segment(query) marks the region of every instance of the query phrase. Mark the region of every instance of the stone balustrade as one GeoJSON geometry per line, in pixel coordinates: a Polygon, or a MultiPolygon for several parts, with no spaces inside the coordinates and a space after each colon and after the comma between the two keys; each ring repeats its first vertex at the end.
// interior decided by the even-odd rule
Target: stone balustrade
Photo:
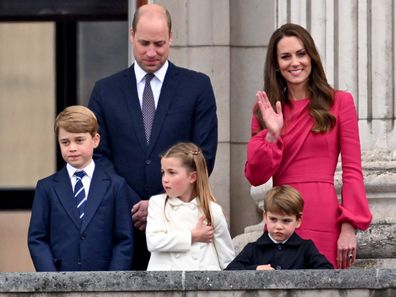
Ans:
{"type": "Polygon", "coordinates": [[[209,297],[214,296],[230,297],[255,296],[313,296],[317,297],[326,296],[346,296],[350,297],[381,296],[396,296],[396,269],[352,269],[350,270],[306,270],[262,271],[235,271],[207,272],[203,271],[189,272],[182,271],[164,272],[77,272],[55,273],[0,273],[0,297],[23,296],[139,296],[173,296],[209,297]]]}

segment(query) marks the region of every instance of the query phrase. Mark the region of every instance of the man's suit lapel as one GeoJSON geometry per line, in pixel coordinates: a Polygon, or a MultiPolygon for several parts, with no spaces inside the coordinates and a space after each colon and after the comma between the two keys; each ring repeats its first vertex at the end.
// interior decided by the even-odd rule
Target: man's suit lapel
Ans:
{"type": "Polygon", "coordinates": [[[137,84],[134,72],[133,65],[129,68],[125,74],[125,81],[122,87],[124,92],[126,101],[125,103],[127,107],[128,111],[132,118],[134,130],[139,140],[139,142],[143,150],[149,155],[153,149],[158,139],[165,118],[177,87],[177,67],[173,64],[169,62],[169,66],[162,86],[158,104],[156,111],[152,129],[150,142],[148,148],[146,142],[142,113],[137,92],[137,84]]]}
{"type": "Polygon", "coordinates": [[[92,219],[101,203],[104,198],[110,184],[110,180],[108,176],[101,169],[96,166],[94,172],[91,182],[86,205],[84,217],[82,221],[81,232],[85,230],[89,223],[92,219]]]}
{"type": "Polygon", "coordinates": [[[147,151],[147,147],[142,113],[137,91],[137,87],[136,78],[134,73],[133,64],[126,72],[124,76],[125,80],[122,85],[123,91],[125,95],[124,97],[126,101],[125,103],[127,107],[127,111],[131,117],[133,122],[133,126],[138,139],[143,151],[147,151]]]}
{"type": "Polygon", "coordinates": [[[57,195],[60,202],[63,206],[66,212],[79,230],[81,226],[81,221],[79,215],[70,180],[66,167],[65,166],[62,170],[57,173],[54,177],[54,189],[57,195]]]}
{"type": "Polygon", "coordinates": [[[177,76],[178,74],[176,66],[169,62],[168,69],[162,86],[157,108],[155,114],[151,135],[148,154],[150,154],[154,147],[159,137],[163,123],[173,98],[174,98],[174,94],[177,88],[177,76]]]}

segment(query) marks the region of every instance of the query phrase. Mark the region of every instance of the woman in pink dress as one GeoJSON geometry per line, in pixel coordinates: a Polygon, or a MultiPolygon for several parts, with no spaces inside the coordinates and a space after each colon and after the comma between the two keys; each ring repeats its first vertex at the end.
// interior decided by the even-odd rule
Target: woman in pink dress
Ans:
{"type": "Polygon", "coordinates": [[[352,95],[346,92],[335,90],[328,84],[321,61],[313,40],[309,33],[299,25],[285,24],[273,33],[268,47],[264,73],[265,91],[259,91],[256,95],[257,99],[252,120],[252,136],[248,144],[245,174],[250,183],[255,186],[265,183],[272,177],[275,186],[288,184],[300,191],[305,201],[304,217],[301,228],[296,232],[304,238],[313,240],[321,253],[325,255],[334,266],[340,268],[348,268],[354,263],[356,255],[356,229],[367,229],[372,218],[365,192],[361,164],[361,155],[357,115],[352,95]],[[342,165],[342,182],[341,201],[339,203],[334,185],[334,175],[340,152],[342,165]]]}

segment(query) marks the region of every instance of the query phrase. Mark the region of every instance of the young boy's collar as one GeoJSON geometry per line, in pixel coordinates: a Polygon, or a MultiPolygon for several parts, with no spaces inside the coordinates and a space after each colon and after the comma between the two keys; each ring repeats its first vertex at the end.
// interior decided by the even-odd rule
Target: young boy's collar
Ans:
{"type": "Polygon", "coordinates": [[[91,160],[91,162],[85,168],[81,169],[79,169],[75,168],[68,163],[66,164],[66,168],[68,172],[69,177],[71,178],[77,170],[78,171],[85,171],[86,175],[90,178],[92,179],[93,173],[95,168],[95,164],[93,160],[91,160]]]}
{"type": "Polygon", "coordinates": [[[275,240],[271,237],[270,233],[268,233],[268,236],[271,240],[272,241],[276,244],[283,244],[287,242],[290,237],[283,241],[284,242],[279,242],[275,240]]]}

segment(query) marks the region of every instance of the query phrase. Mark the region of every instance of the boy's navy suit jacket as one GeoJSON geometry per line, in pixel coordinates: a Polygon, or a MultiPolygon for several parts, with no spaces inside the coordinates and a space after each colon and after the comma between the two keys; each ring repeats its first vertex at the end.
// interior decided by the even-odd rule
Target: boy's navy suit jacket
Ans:
{"type": "Polygon", "coordinates": [[[128,199],[128,188],[124,180],[113,174],[107,172],[96,163],[89,191],[84,218],[80,220],[73,193],[71,182],[66,167],[54,174],[37,182],[28,235],[28,245],[33,262],[37,271],[86,271],[127,270],[131,268],[133,251],[133,232],[130,211],[132,203],[128,199]]]}

